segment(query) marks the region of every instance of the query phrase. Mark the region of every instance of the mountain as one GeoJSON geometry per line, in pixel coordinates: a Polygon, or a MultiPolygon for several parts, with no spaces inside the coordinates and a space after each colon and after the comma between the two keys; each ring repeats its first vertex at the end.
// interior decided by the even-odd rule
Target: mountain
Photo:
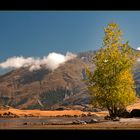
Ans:
{"type": "MultiPolygon", "coordinates": [[[[27,67],[25,68],[20,68],[7,73],[1,76],[0,77],[0,105],[7,105],[15,108],[22,109],[54,109],[62,107],[78,108],[87,107],[89,103],[90,97],[87,91],[85,83],[82,80],[86,78],[85,71],[85,65],[87,65],[93,70],[95,69],[95,65],[91,64],[92,57],[95,55],[96,51],[90,51],[86,52],[83,52],[78,54],[76,58],[73,59],[66,62],[53,71],[43,68],[43,67],[39,70],[33,71],[29,71],[27,67]]],[[[137,95],[140,95],[140,61],[138,61],[134,69],[134,78],[136,87],[137,95]]]]}
{"type": "Polygon", "coordinates": [[[0,76],[0,104],[3,105],[7,105],[20,109],[51,109],[60,106],[77,105],[81,104],[85,105],[89,103],[89,97],[84,81],[83,83],[83,79],[87,77],[85,77],[85,64],[86,64],[93,69],[94,69],[94,65],[91,65],[92,56],[95,54],[95,51],[87,51],[89,52],[79,53],[77,57],[73,59],[68,61],[64,64],[63,64],[53,71],[43,68],[40,69],[32,72],[27,69],[29,68],[20,68],[12,71],[4,75],[0,76]]]}

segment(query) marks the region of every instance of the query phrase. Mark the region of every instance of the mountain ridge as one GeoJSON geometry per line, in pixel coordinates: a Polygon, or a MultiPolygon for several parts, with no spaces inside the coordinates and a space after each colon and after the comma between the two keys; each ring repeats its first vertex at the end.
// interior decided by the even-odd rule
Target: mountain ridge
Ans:
{"type": "MultiPolygon", "coordinates": [[[[94,70],[96,65],[92,64],[92,57],[95,55],[96,51],[88,51],[86,52],[82,52],[77,54],[77,57],[73,59],[68,61],[61,65],[56,69],[52,71],[48,69],[43,68],[43,67],[39,70],[33,71],[29,71],[27,67],[25,68],[21,68],[14,70],[11,71],[1,76],[0,77],[0,105],[8,105],[18,109],[41,109],[48,110],[55,109],[61,107],[71,107],[78,106],[85,107],[89,105],[90,100],[90,96],[88,92],[85,84],[82,80],[86,78],[85,71],[85,64],[93,70],[94,70]]],[[[140,62],[137,62],[134,72],[134,78],[136,86],[136,91],[138,96],[140,93],[140,62]]]]}
{"type": "MultiPolygon", "coordinates": [[[[55,105],[64,104],[65,106],[67,101],[68,103],[68,98],[74,98],[75,94],[78,97],[76,102],[76,98],[73,102],[69,102],[69,104],[77,104],[81,102],[78,100],[79,96],[83,97],[82,96],[87,93],[86,92],[85,87],[85,83],[81,80],[85,77],[83,77],[85,65],[86,64],[90,65],[90,57],[96,52],[94,51],[89,51],[86,53],[79,53],[77,57],[61,65],[56,69],[52,71],[47,69],[43,68],[39,70],[31,72],[26,68],[21,68],[14,70],[11,71],[1,76],[0,77],[0,96],[1,104],[4,105],[6,104],[19,109],[33,109],[40,108],[49,109],[55,105]]],[[[85,95],[87,99],[82,101],[88,103],[88,95],[85,95]]]]}

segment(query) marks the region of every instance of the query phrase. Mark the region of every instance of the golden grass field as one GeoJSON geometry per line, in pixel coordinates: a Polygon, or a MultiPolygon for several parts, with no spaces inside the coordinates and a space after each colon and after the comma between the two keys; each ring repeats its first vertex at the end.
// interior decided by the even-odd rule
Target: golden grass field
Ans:
{"type": "MultiPolygon", "coordinates": [[[[14,128],[17,129],[140,129],[140,119],[138,118],[123,118],[119,120],[121,121],[113,122],[115,121],[104,120],[98,123],[86,124],[79,124],[71,125],[73,124],[65,125],[44,125],[39,124],[31,125],[24,125],[14,128]]],[[[70,110],[54,111],[30,110],[21,110],[13,108],[9,108],[11,109],[2,109],[0,110],[0,114],[8,113],[9,112],[17,115],[20,117],[26,116],[37,117],[58,117],[58,118],[62,116],[68,115],[68,116],[72,116],[77,115],[75,116],[80,116],[84,114],[87,115],[89,112],[85,112],[78,110],[70,110]]],[[[133,109],[140,109],[140,100],[134,104],[127,107],[127,110],[130,111],[133,109]]],[[[103,117],[107,115],[108,115],[108,111],[102,111],[100,112],[90,112],[93,116],[95,114],[96,116],[103,117]]],[[[2,130],[4,128],[9,128],[9,124],[8,123],[8,127],[2,126],[1,125],[2,130]]],[[[19,119],[21,118],[16,118],[19,119]]],[[[67,118],[69,117],[65,117],[67,118]]],[[[12,129],[14,129],[13,127],[12,129]]]]}
{"type": "MultiPolygon", "coordinates": [[[[79,110],[70,110],[54,111],[49,111],[45,110],[47,111],[37,110],[21,110],[13,108],[11,108],[7,110],[6,109],[2,109],[0,110],[0,114],[6,113],[10,112],[19,116],[32,115],[35,117],[39,117],[38,116],[42,117],[57,116],[62,116],[67,115],[72,116],[77,115],[79,116],[83,114],[87,115],[89,112],[84,112],[79,110]]],[[[140,109],[140,101],[139,99],[136,103],[127,107],[127,110],[130,111],[133,109],[140,109]]],[[[104,116],[108,115],[108,111],[103,111],[99,112],[90,112],[92,114],[94,114],[98,116],[104,116]]]]}
{"type": "MultiPolygon", "coordinates": [[[[90,112],[83,112],[79,110],[70,110],[54,111],[49,111],[33,110],[22,110],[11,108],[8,110],[0,110],[0,114],[6,113],[10,112],[19,116],[32,115],[35,117],[39,117],[37,116],[43,117],[58,116],[68,115],[72,116],[76,115],[80,115],[84,114],[86,115],[90,112]]],[[[106,111],[102,111],[100,112],[91,112],[91,114],[94,114],[98,116],[103,116],[108,114],[108,112],[106,111]]]]}

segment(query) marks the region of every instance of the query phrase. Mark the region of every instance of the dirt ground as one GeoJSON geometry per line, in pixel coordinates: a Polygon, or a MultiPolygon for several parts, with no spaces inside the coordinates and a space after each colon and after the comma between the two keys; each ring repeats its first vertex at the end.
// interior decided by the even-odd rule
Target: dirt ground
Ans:
{"type": "Polygon", "coordinates": [[[61,130],[66,129],[71,130],[75,129],[74,130],[78,129],[83,130],[106,130],[110,129],[117,130],[115,129],[123,130],[140,129],[140,118],[131,118],[129,119],[119,119],[121,120],[116,122],[112,121],[108,121],[96,123],[88,124],[81,124],[71,125],[73,124],[67,125],[42,125],[44,126],[40,125],[31,125],[22,127],[21,129],[54,129],[59,130],[59,129],[61,130]]]}
{"type": "MultiPolygon", "coordinates": [[[[140,118],[121,118],[120,121],[113,121],[101,119],[103,120],[95,123],[85,124],[56,124],[52,125],[48,124],[42,125],[42,123],[38,124],[28,125],[19,125],[19,127],[11,128],[14,129],[83,129],[105,129],[140,129],[140,118]]],[[[66,121],[70,121],[71,118],[74,118],[74,115],[79,116],[78,120],[79,119],[81,120],[82,117],[80,117],[81,115],[85,115],[85,116],[90,113],[89,112],[85,112],[78,110],[70,110],[54,111],[50,111],[32,110],[22,110],[12,108],[8,109],[1,109],[0,112],[1,115],[5,113],[6,113],[10,112],[19,116],[21,118],[13,118],[17,120],[25,117],[25,115],[30,116],[30,115],[32,116],[28,118],[31,120],[36,117],[37,117],[37,121],[39,117],[45,117],[46,119],[54,117],[56,119],[58,119],[60,117],[62,117],[62,121],[63,123],[66,118],[68,120],[66,121]],[[68,116],[67,117],[64,116],[66,115],[68,116]]],[[[93,116],[91,116],[93,119],[95,114],[95,117],[104,118],[104,116],[108,115],[108,112],[106,111],[103,111],[99,112],[90,112],[93,116]]],[[[130,111],[133,109],[140,109],[140,100],[134,104],[127,107],[127,110],[130,111]]],[[[5,121],[5,118],[1,118],[2,119],[1,122],[5,121]]],[[[11,118],[6,118],[8,120],[11,118]]],[[[6,122],[8,125],[9,126],[8,122],[6,122]]]]}
{"type": "Polygon", "coordinates": [[[31,127],[25,128],[20,128],[23,129],[50,129],[61,130],[65,129],[64,130],[66,129],[71,130],[93,130],[91,129],[96,130],[105,130],[112,129],[110,130],[114,129],[113,130],[119,129],[117,130],[129,130],[133,129],[140,130],[140,124],[138,125],[139,124],[134,125],[136,124],[131,125],[127,124],[129,125],[120,124],[116,125],[117,124],[88,124],[84,125],[84,126],[80,124],[81,125],[60,125],[62,126],[58,125],[48,125],[43,127],[37,126],[32,127],[30,128],[31,127]]]}
{"type": "MultiPolygon", "coordinates": [[[[1,114],[2,114],[6,112],[6,113],[10,112],[15,114],[19,116],[31,115],[36,116],[44,117],[49,116],[58,116],[69,115],[71,116],[84,114],[86,115],[90,112],[85,112],[78,110],[70,110],[54,111],[50,111],[34,110],[21,110],[13,108],[11,108],[7,110],[3,109],[3,111],[1,108],[0,113],[1,114]]],[[[133,109],[140,109],[140,101],[139,99],[136,103],[127,107],[127,110],[130,111],[133,109]]],[[[108,111],[103,111],[99,112],[91,112],[89,113],[94,114],[98,116],[104,116],[108,115],[108,111]]]]}

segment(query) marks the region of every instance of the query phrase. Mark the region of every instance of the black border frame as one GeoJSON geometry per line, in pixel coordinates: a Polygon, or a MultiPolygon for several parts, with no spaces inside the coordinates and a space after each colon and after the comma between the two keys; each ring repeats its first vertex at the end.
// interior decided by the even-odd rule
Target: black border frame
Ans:
{"type": "MultiPolygon", "coordinates": [[[[120,0],[114,1],[116,0],[109,1],[103,0],[93,1],[91,0],[90,2],[82,0],[80,1],[74,2],[65,0],[65,1],[45,1],[23,1],[19,0],[17,1],[9,0],[9,2],[5,1],[0,2],[0,10],[3,11],[41,11],[39,10],[44,11],[48,10],[55,11],[81,11],[86,10],[90,11],[99,10],[97,11],[104,10],[110,11],[115,10],[140,10],[140,7],[139,2],[134,1],[127,0],[129,1],[124,2],[120,0]]],[[[24,140],[37,139],[46,139],[50,140],[54,139],[67,140],[84,140],[95,139],[95,140],[102,139],[107,140],[105,139],[117,140],[121,140],[138,139],[140,134],[140,130],[111,130],[60,130],[41,130],[37,129],[39,130],[0,130],[0,138],[5,140],[6,139],[15,139],[19,140],[24,139],[24,140]]]]}

